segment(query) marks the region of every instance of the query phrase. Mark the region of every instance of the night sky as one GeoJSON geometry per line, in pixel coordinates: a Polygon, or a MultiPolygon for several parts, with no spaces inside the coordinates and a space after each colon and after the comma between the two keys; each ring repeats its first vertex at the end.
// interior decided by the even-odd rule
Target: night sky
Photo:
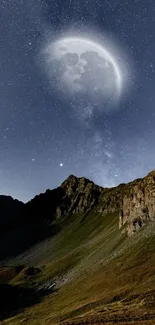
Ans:
{"type": "Polygon", "coordinates": [[[24,201],[31,199],[36,194],[58,186],[71,174],[87,177],[102,186],[109,187],[124,183],[143,176],[155,168],[155,0],[149,0],[41,0],[1,0],[0,5],[0,129],[0,193],[12,196],[24,201]],[[82,100],[79,93],[73,102],[64,88],[63,93],[54,81],[55,77],[50,69],[50,79],[47,67],[46,57],[43,53],[49,44],[68,35],[88,38],[95,41],[108,49],[116,60],[123,77],[123,88],[119,100],[112,108],[105,109],[100,101],[99,107],[94,107],[88,95],[82,100]]]}

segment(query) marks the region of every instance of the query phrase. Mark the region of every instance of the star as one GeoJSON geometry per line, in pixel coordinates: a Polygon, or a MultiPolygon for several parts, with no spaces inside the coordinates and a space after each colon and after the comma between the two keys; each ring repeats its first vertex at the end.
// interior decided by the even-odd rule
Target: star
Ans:
{"type": "Polygon", "coordinates": [[[62,163],[60,163],[59,166],[62,167],[65,165],[62,163]]]}

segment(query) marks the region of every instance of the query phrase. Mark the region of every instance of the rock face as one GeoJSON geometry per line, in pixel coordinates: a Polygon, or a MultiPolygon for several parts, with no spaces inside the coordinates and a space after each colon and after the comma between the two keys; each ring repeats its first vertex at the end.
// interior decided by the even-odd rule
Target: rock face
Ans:
{"type": "Polygon", "coordinates": [[[120,212],[119,227],[122,227],[127,221],[128,225],[127,230],[129,235],[133,234],[135,232],[149,221],[155,219],[155,170],[150,173],[143,179],[138,180],[132,183],[126,185],[125,192],[123,196],[122,204],[122,208],[120,212]]]}
{"type": "Polygon", "coordinates": [[[96,185],[92,182],[87,179],[83,178],[78,178],[72,175],[63,182],[61,186],[53,190],[48,190],[43,194],[37,196],[25,205],[27,210],[26,214],[32,215],[32,211],[34,219],[36,215],[37,220],[45,220],[51,222],[55,221],[54,220],[69,214],[79,213],[83,213],[93,208],[95,204],[99,203],[99,198],[102,192],[102,188],[96,185]]]}
{"type": "MultiPolygon", "coordinates": [[[[61,185],[61,188],[64,189],[68,202],[70,201],[68,208],[68,212],[75,213],[84,213],[94,208],[97,211],[103,214],[108,213],[114,212],[118,212],[119,218],[119,229],[126,224],[128,228],[126,228],[128,235],[132,235],[139,229],[148,222],[155,219],[155,170],[154,170],[142,179],[138,179],[128,184],[120,184],[119,186],[110,189],[106,188],[102,188],[96,185],[92,182],[84,178],[77,178],[72,175],[61,185]]],[[[60,206],[57,210],[60,216],[64,213],[60,206]]]]}
{"type": "Polygon", "coordinates": [[[138,179],[128,184],[120,184],[119,186],[110,189],[106,188],[102,188],[96,185],[88,180],[84,178],[77,178],[71,175],[61,186],[70,200],[70,206],[68,211],[72,213],[84,213],[93,208],[97,211],[103,214],[108,213],[114,212],[118,212],[119,218],[119,228],[123,227],[126,223],[127,226],[126,229],[129,236],[133,234],[144,225],[148,222],[155,219],[155,170],[154,170],[142,179],[138,179]]]}
{"type": "Polygon", "coordinates": [[[70,205],[68,211],[69,212],[74,214],[75,213],[84,213],[87,211],[92,209],[95,205],[99,203],[102,191],[102,188],[96,185],[92,182],[84,177],[78,178],[72,175],[67,179],[67,180],[62,183],[61,188],[65,190],[66,195],[70,201],[70,205]]]}

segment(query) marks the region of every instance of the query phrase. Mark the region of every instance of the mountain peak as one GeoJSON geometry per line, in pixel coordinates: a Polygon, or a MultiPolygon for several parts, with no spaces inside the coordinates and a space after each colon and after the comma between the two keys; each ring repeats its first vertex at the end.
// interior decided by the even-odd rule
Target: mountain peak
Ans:
{"type": "Polygon", "coordinates": [[[77,178],[76,176],[72,174],[70,175],[65,179],[61,185],[61,186],[65,183],[67,183],[74,182],[78,180],[78,176],[77,178]]]}
{"type": "Polygon", "coordinates": [[[155,169],[152,170],[152,171],[148,173],[148,175],[144,178],[149,177],[155,177],[155,169]]]}
{"type": "Polygon", "coordinates": [[[67,179],[60,185],[63,186],[66,184],[73,183],[86,183],[84,184],[88,183],[91,183],[97,186],[94,182],[84,177],[85,176],[78,177],[72,174],[70,175],[69,175],[67,179]]]}
{"type": "Polygon", "coordinates": [[[61,188],[63,188],[67,194],[67,195],[71,196],[73,194],[78,193],[82,193],[87,192],[89,186],[89,190],[93,188],[99,189],[99,186],[94,183],[90,180],[84,177],[77,177],[73,175],[71,175],[61,184],[61,188]]]}

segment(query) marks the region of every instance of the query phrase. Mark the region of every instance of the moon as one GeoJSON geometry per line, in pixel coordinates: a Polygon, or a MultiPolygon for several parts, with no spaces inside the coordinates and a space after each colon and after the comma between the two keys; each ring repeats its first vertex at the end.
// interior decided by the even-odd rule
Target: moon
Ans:
{"type": "Polygon", "coordinates": [[[104,102],[106,103],[115,100],[119,98],[122,90],[122,81],[121,72],[117,62],[110,52],[99,44],[89,39],[77,37],[66,37],[58,40],[49,45],[46,49],[46,58],[48,65],[48,72],[57,83],[61,91],[75,98],[83,98],[85,103],[89,99],[92,103],[96,104],[104,102]]]}

